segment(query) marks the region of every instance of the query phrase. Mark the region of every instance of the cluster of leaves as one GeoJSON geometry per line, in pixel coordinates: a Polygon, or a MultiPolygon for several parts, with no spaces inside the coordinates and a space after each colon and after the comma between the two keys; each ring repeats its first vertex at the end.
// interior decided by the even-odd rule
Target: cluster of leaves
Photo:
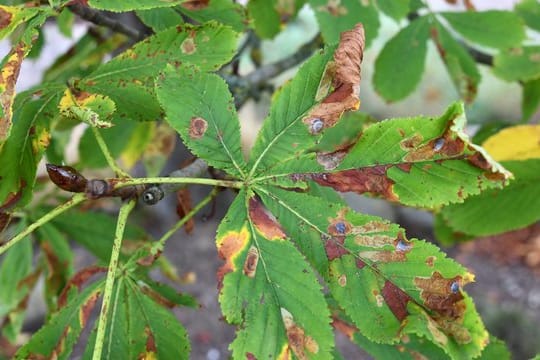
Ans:
{"type": "MultiPolygon", "coordinates": [[[[294,78],[276,93],[270,112],[247,161],[240,145],[240,126],[228,84],[214,72],[232,60],[249,16],[259,37],[273,37],[284,23],[294,17],[306,1],[249,1],[247,9],[231,1],[109,0],[67,1],[51,0],[47,6],[16,5],[0,6],[0,38],[11,35],[14,46],[1,63],[0,95],[0,230],[15,217],[7,232],[19,233],[51,211],[49,200],[63,201],[65,195],[36,180],[36,168],[44,155],[53,163],[65,162],[64,151],[74,126],[84,122],[88,127],[80,140],[80,169],[114,166],[107,157],[119,158],[127,170],[142,158],[149,177],[158,174],[172,146],[155,146],[173,142],[177,132],[193,154],[224,173],[239,191],[217,231],[217,249],[224,262],[218,273],[221,307],[226,320],[239,327],[231,348],[234,358],[331,358],[339,356],[333,341],[333,329],[344,332],[353,342],[378,358],[472,358],[480,356],[507,356],[503,346],[488,334],[463,286],[473,280],[473,275],[426,241],[406,238],[403,228],[379,218],[354,212],[336,193],[346,191],[372,194],[404,205],[440,210],[439,220],[449,237],[465,226],[469,216],[496,192],[509,197],[534,183],[539,165],[518,157],[518,163],[504,162],[517,179],[503,190],[512,175],[466,137],[464,104],[453,103],[442,116],[395,119],[374,123],[352,111],[359,109],[360,68],[364,49],[377,34],[379,10],[398,20],[423,10],[419,1],[336,2],[308,1],[315,11],[327,46],[303,65],[294,78]],[[23,59],[38,50],[45,20],[53,16],[66,34],[70,31],[75,6],[119,12],[132,11],[155,33],[102,65],[103,57],[130,40],[92,29],[45,73],[43,84],[15,96],[15,85],[23,59]],[[43,189],[48,195],[43,199],[34,195],[43,189]],[[473,207],[467,213],[458,206],[473,207]]],[[[96,323],[82,358],[96,358],[95,348],[104,349],[104,358],[189,358],[189,342],[184,328],[167,308],[196,305],[195,300],[149,278],[151,265],[170,266],[161,254],[162,242],[154,242],[139,227],[125,223],[129,207],[123,206],[117,221],[104,213],[70,210],[54,218],[11,247],[0,267],[0,314],[3,337],[14,344],[24,321],[29,294],[41,275],[45,277],[45,296],[51,314],[46,323],[16,354],[15,358],[68,358],[102,295],[107,299],[101,313],[110,318],[101,337],[96,323]],[[74,273],[73,254],[67,240],[74,239],[96,256],[99,264],[74,273]],[[117,268],[113,239],[125,239],[117,268]],[[33,239],[41,248],[35,264],[33,239]],[[99,275],[108,271],[114,284],[99,275]]],[[[509,48],[520,46],[525,34],[517,14],[502,12],[429,14],[417,17],[384,47],[376,63],[375,87],[388,101],[401,99],[413,90],[422,73],[427,41],[431,35],[466,101],[473,99],[480,76],[466,48],[452,37],[440,17],[468,40],[502,50],[495,58],[495,69],[504,79],[524,81],[529,116],[540,100],[535,47],[509,48]],[[404,58],[400,80],[392,68],[396,54],[404,58]],[[503,35],[494,24],[502,19],[509,25],[503,35]],[[478,31],[477,23],[491,31],[478,31]]],[[[526,9],[537,5],[525,0],[520,13],[531,28],[538,22],[526,9]]]]}

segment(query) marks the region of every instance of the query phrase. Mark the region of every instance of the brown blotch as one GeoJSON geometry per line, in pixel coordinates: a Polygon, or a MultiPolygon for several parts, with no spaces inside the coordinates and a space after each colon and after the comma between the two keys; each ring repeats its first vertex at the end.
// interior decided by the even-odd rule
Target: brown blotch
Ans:
{"type": "Polygon", "coordinates": [[[393,201],[397,201],[398,197],[392,190],[394,182],[386,176],[387,169],[392,165],[379,165],[377,166],[347,170],[334,173],[311,174],[311,178],[320,185],[331,187],[340,192],[347,192],[351,191],[360,194],[368,192],[382,196],[388,200],[393,201]]]}
{"type": "Polygon", "coordinates": [[[325,251],[329,260],[331,261],[344,255],[349,254],[348,250],[344,249],[344,243],[345,237],[343,236],[336,237],[326,236],[323,235],[322,238],[324,242],[325,251]]]}
{"type": "Polygon", "coordinates": [[[306,335],[304,329],[297,325],[294,321],[292,314],[285,309],[281,307],[281,312],[282,318],[285,328],[288,340],[288,344],[291,349],[298,359],[303,360],[310,359],[306,353],[306,349],[310,353],[315,354],[319,352],[319,347],[316,341],[310,336],[306,335]]]}
{"type": "Polygon", "coordinates": [[[408,138],[403,139],[400,143],[400,146],[403,150],[408,151],[415,149],[417,147],[421,144],[423,140],[423,136],[419,133],[415,133],[414,135],[408,138]]]}
{"type": "Polygon", "coordinates": [[[406,261],[406,253],[401,251],[395,252],[397,251],[362,251],[357,254],[362,258],[377,262],[402,262],[406,261]]]}
{"type": "Polygon", "coordinates": [[[9,12],[0,8],[0,29],[2,29],[8,26],[11,23],[12,15],[13,17],[12,13],[9,12]]]}
{"type": "Polygon", "coordinates": [[[62,308],[66,305],[68,292],[71,287],[76,286],[80,290],[84,283],[91,277],[98,273],[107,271],[106,267],[91,266],[81,270],[70,279],[59,296],[58,301],[58,308],[62,308]]]}
{"type": "Polygon", "coordinates": [[[391,282],[386,280],[382,290],[381,288],[381,293],[386,303],[390,309],[397,319],[401,322],[407,317],[408,313],[407,308],[407,304],[411,299],[411,297],[391,282]]]}
{"type": "Polygon", "coordinates": [[[386,235],[379,234],[365,235],[361,234],[354,237],[354,239],[356,244],[363,246],[372,247],[378,247],[376,248],[387,246],[385,245],[390,245],[394,242],[394,238],[390,236],[386,235]]]}
{"type": "Polygon", "coordinates": [[[81,328],[84,328],[100,296],[100,291],[93,293],[88,299],[80,308],[79,313],[79,321],[81,328]]]}
{"type": "Polygon", "coordinates": [[[188,37],[183,41],[181,45],[181,49],[182,53],[189,55],[190,55],[196,52],[196,45],[193,39],[194,38],[188,37]]]}
{"type": "Polygon", "coordinates": [[[46,164],[46,169],[49,176],[52,182],[62,189],[67,191],[74,192],[84,192],[86,188],[87,183],[87,179],[75,169],[69,166],[60,166],[52,164],[46,164]]]}
{"type": "Polygon", "coordinates": [[[433,158],[435,154],[444,156],[445,157],[454,157],[463,154],[465,147],[465,142],[453,132],[449,127],[453,125],[453,121],[452,119],[444,132],[440,137],[433,139],[427,143],[410,150],[410,151],[404,158],[405,161],[410,162],[429,160],[433,158]]]}
{"type": "Polygon", "coordinates": [[[6,139],[11,128],[12,122],[12,106],[15,95],[15,85],[20,72],[20,68],[26,52],[29,46],[24,44],[22,41],[17,46],[13,48],[9,54],[7,55],[8,61],[4,64],[3,71],[0,71],[0,86],[4,86],[4,90],[0,96],[0,104],[3,109],[3,116],[0,120],[0,143],[6,139]]]}
{"type": "Polygon", "coordinates": [[[155,353],[157,352],[157,348],[155,343],[155,339],[153,333],[149,327],[147,326],[146,326],[144,331],[147,337],[147,339],[145,347],[147,353],[155,353]]]}
{"type": "Polygon", "coordinates": [[[455,319],[461,317],[465,310],[464,298],[460,290],[462,279],[460,275],[449,279],[444,278],[439,272],[435,271],[430,278],[416,277],[414,279],[414,283],[420,290],[420,295],[424,302],[425,306],[443,316],[447,318],[455,319]],[[452,291],[452,287],[454,283],[458,283],[458,291],[452,291]]]}
{"type": "Polygon", "coordinates": [[[259,253],[257,248],[253,246],[251,246],[247,254],[247,255],[243,268],[243,272],[247,277],[254,278],[256,273],[256,270],[259,258],[259,253]]]}
{"type": "Polygon", "coordinates": [[[189,0],[180,4],[180,6],[181,6],[187,10],[194,11],[203,9],[207,7],[209,3],[210,0],[189,0]]]}
{"type": "Polygon", "coordinates": [[[346,322],[342,320],[336,316],[333,316],[332,319],[332,324],[331,324],[335,329],[343,334],[352,340],[354,337],[354,335],[358,330],[355,326],[346,322]]]}
{"type": "Polygon", "coordinates": [[[413,165],[412,163],[400,163],[402,164],[397,164],[396,167],[403,171],[407,173],[410,173],[411,169],[413,165]]]}
{"type": "Polygon", "coordinates": [[[346,150],[340,150],[330,153],[318,153],[316,158],[318,163],[323,166],[325,170],[332,170],[336,168],[342,161],[349,152],[346,150]]]}
{"type": "Polygon", "coordinates": [[[257,229],[264,237],[270,240],[285,239],[286,235],[280,224],[277,221],[272,214],[267,211],[260,201],[253,197],[249,201],[249,214],[250,218],[257,229]]]}
{"type": "Polygon", "coordinates": [[[435,263],[436,257],[434,256],[428,256],[425,261],[426,265],[430,267],[433,267],[434,265],[434,261],[435,263]]]}
{"type": "Polygon", "coordinates": [[[222,288],[224,276],[228,273],[234,271],[235,267],[234,261],[236,257],[247,245],[249,238],[248,230],[244,228],[240,231],[230,231],[217,240],[218,254],[221,259],[225,260],[225,263],[217,270],[218,286],[219,291],[222,288]]]}
{"type": "Polygon", "coordinates": [[[356,267],[359,269],[363,269],[366,265],[366,263],[360,259],[356,259],[356,267]]]}
{"type": "Polygon", "coordinates": [[[6,229],[10,222],[11,218],[11,214],[9,213],[4,212],[0,212],[0,234],[6,229]]]}
{"type": "Polygon", "coordinates": [[[158,251],[154,254],[150,254],[137,260],[137,264],[142,266],[144,267],[148,267],[152,265],[161,255],[162,251],[158,251]]]}
{"type": "Polygon", "coordinates": [[[200,139],[205,133],[208,127],[208,125],[207,121],[200,117],[193,117],[190,122],[189,133],[190,138],[195,139],[200,139]]]}

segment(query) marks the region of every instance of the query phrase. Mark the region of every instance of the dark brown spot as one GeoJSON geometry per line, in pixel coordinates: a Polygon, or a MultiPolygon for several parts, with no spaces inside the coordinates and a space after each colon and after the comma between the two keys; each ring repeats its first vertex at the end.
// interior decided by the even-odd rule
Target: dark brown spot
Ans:
{"type": "Polygon", "coordinates": [[[403,321],[407,317],[408,313],[407,308],[407,303],[411,300],[410,296],[391,282],[387,280],[381,290],[381,293],[386,303],[392,312],[399,321],[403,321]]]}
{"type": "Polygon", "coordinates": [[[250,238],[249,234],[246,228],[244,228],[240,231],[229,231],[221,237],[217,239],[218,254],[221,259],[225,260],[225,263],[217,270],[218,284],[219,291],[223,285],[223,279],[226,274],[235,270],[235,265],[234,260],[242,251],[247,245],[250,238]]]}
{"type": "Polygon", "coordinates": [[[285,239],[286,235],[284,231],[281,226],[274,217],[262,204],[261,202],[254,197],[249,199],[249,214],[250,218],[257,229],[264,237],[270,240],[285,239]]]}
{"type": "Polygon", "coordinates": [[[324,243],[325,250],[328,258],[331,261],[349,253],[348,250],[345,249],[344,244],[345,237],[343,236],[336,237],[322,236],[324,243]]]}
{"type": "Polygon", "coordinates": [[[208,127],[208,125],[207,121],[200,117],[192,117],[190,123],[189,132],[189,136],[193,139],[200,139],[205,133],[208,127]]]}
{"type": "Polygon", "coordinates": [[[356,266],[358,269],[362,269],[366,266],[365,262],[364,262],[360,259],[356,259],[356,266]]]}
{"type": "Polygon", "coordinates": [[[207,7],[209,3],[210,0],[190,0],[183,2],[181,5],[182,7],[188,10],[194,11],[203,9],[207,7]]]}
{"type": "Polygon", "coordinates": [[[434,266],[434,261],[435,263],[436,257],[434,256],[429,256],[427,257],[425,262],[427,266],[432,267],[434,266]]]}
{"type": "Polygon", "coordinates": [[[191,37],[188,37],[182,42],[181,47],[181,51],[185,54],[190,55],[196,52],[196,45],[194,41],[191,37]]]}
{"type": "Polygon", "coordinates": [[[79,320],[81,328],[84,328],[99,298],[100,294],[99,290],[91,296],[80,308],[79,313],[79,320]]]}
{"type": "Polygon", "coordinates": [[[456,319],[462,316],[465,310],[464,298],[461,292],[457,292],[453,291],[456,283],[459,287],[462,280],[461,276],[457,276],[449,279],[443,278],[439,272],[435,271],[430,278],[416,277],[414,279],[414,284],[421,290],[420,295],[424,302],[426,307],[447,318],[456,319]]]}

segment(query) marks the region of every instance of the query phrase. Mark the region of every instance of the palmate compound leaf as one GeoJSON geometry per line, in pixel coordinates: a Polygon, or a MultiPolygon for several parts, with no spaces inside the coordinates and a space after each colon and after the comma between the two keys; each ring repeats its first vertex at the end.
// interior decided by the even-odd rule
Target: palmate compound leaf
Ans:
{"type": "Polygon", "coordinates": [[[239,326],[236,339],[231,345],[234,359],[289,359],[294,355],[299,359],[331,359],[331,352],[333,345],[333,338],[330,326],[330,315],[319,283],[312,269],[287,237],[280,226],[266,211],[258,199],[248,190],[241,190],[218,229],[217,244],[219,255],[225,262],[218,271],[220,294],[219,298],[226,321],[239,326]]]}
{"type": "Polygon", "coordinates": [[[479,355],[487,340],[487,333],[469,297],[462,291],[462,287],[473,280],[473,276],[457,263],[448,258],[433,245],[417,239],[408,240],[400,227],[374,216],[360,214],[343,205],[329,203],[319,198],[299,192],[288,191],[274,187],[255,187],[255,191],[282,226],[272,228],[284,231],[328,283],[331,295],[364,336],[371,341],[389,344],[408,341],[409,334],[421,337],[431,342],[453,358],[468,359],[479,355]]]}
{"type": "Polygon", "coordinates": [[[232,97],[224,80],[216,75],[204,73],[194,67],[182,67],[178,69],[169,66],[158,78],[156,82],[156,91],[158,99],[166,113],[166,118],[170,125],[178,131],[187,146],[198,156],[207,161],[209,165],[217,167],[241,178],[245,178],[246,167],[241,148],[240,137],[240,127],[232,97]],[[180,93],[183,100],[178,101],[180,93]]]}
{"type": "Polygon", "coordinates": [[[449,203],[460,202],[468,196],[479,193],[483,190],[503,186],[512,175],[496,162],[481,148],[471,143],[464,130],[466,120],[463,105],[455,102],[441,117],[419,117],[387,120],[372,125],[361,133],[356,143],[341,149],[330,149],[308,152],[289,161],[283,161],[267,171],[267,175],[259,178],[273,184],[291,187],[305,187],[306,180],[313,180],[321,185],[331,187],[342,192],[370,193],[406,205],[427,208],[435,208],[449,203]]]}
{"type": "Polygon", "coordinates": [[[110,61],[102,65],[91,74],[79,81],[77,85],[80,90],[107,96],[114,101],[117,109],[116,113],[118,117],[136,120],[155,120],[161,117],[162,112],[154,93],[154,79],[168,63],[178,67],[187,63],[196,64],[203,71],[212,71],[217,69],[223,64],[228,62],[234,54],[236,47],[237,34],[229,27],[220,25],[215,22],[209,22],[199,26],[186,24],[164,30],[142,41],[110,61]]]}

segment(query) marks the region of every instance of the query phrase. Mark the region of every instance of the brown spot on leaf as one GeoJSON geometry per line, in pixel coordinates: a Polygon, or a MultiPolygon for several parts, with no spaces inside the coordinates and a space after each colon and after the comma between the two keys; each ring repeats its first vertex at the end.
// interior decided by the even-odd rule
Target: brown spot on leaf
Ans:
{"type": "Polygon", "coordinates": [[[200,117],[193,117],[190,122],[189,133],[190,138],[195,139],[200,139],[205,133],[208,127],[208,125],[207,121],[200,117]]]}
{"type": "Polygon", "coordinates": [[[412,136],[404,139],[400,142],[400,146],[403,150],[408,151],[415,149],[417,147],[421,144],[423,140],[423,136],[420,133],[416,133],[412,136]]]}
{"type": "Polygon", "coordinates": [[[306,360],[309,358],[306,351],[310,353],[315,354],[319,352],[319,347],[316,341],[310,336],[306,335],[304,329],[297,325],[294,321],[292,314],[284,308],[281,308],[281,312],[283,323],[284,323],[288,340],[289,346],[298,359],[302,360],[306,360]]]}
{"type": "Polygon", "coordinates": [[[359,235],[355,236],[355,243],[362,246],[373,247],[383,247],[389,245],[393,243],[395,239],[390,236],[382,234],[363,235],[359,235]]]}
{"type": "Polygon", "coordinates": [[[367,192],[380,195],[391,201],[397,201],[398,197],[394,194],[392,190],[394,182],[386,176],[386,171],[392,165],[379,165],[377,166],[347,170],[334,173],[311,174],[312,179],[321,185],[331,187],[340,192],[347,192],[351,191],[360,194],[367,192]]]}
{"type": "Polygon", "coordinates": [[[258,250],[255,246],[251,246],[249,250],[244,264],[243,271],[244,275],[251,278],[255,277],[256,271],[257,266],[259,258],[259,254],[258,250]]]}
{"type": "Polygon", "coordinates": [[[366,266],[365,262],[360,259],[356,259],[356,266],[358,269],[362,269],[366,266]]]}
{"type": "Polygon", "coordinates": [[[3,10],[5,9],[0,8],[0,29],[2,29],[6,27],[11,23],[12,15],[9,11],[3,10]]]}
{"type": "MultiPolygon", "coordinates": [[[[410,162],[414,162],[428,160],[433,158],[435,154],[441,155],[445,157],[455,157],[462,154],[465,148],[465,142],[450,130],[450,127],[448,127],[440,137],[434,139],[423,145],[413,148],[404,158],[405,161],[410,162]]],[[[454,124],[451,120],[448,125],[454,124]]]]}
{"type": "Polygon", "coordinates": [[[72,192],[84,192],[86,188],[87,183],[87,179],[75,169],[69,166],[62,166],[51,164],[46,164],[46,168],[51,181],[59,187],[64,190],[72,192]]]}
{"type": "Polygon", "coordinates": [[[151,353],[155,353],[157,352],[157,348],[155,342],[154,336],[152,331],[151,330],[147,325],[145,328],[145,333],[147,336],[147,340],[145,348],[147,352],[151,353]]]}
{"type": "Polygon", "coordinates": [[[434,261],[435,263],[436,257],[434,256],[429,256],[427,257],[425,262],[427,266],[432,267],[434,266],[434,261]]]}
{"type": "Polygon", "coordinates": [[[330,261],[340,257],[349,253],[348,250],[345,249],[344,244],[345,237],[343,236],[336,237],[326,236],[320,236],[324,242],[324,245],[327,256],[330,261]]]}
{"type": "Polygon", "coordinates": [[[263,206],[261,202],[254,197],[249,199],[249,216],[256,228],[265,238],[270,240],[285,239],[286,235],[284,231],[281,226],[270,212],[263,206]]]}
{"type": "Polygon", "coordinates": [[[322,165],[326,171],[336,169],[348,153],[348,150],[339,150],[334,152],[328,153],[318,153],[316,158],[318,163],[322,165]]]}
{"type": "Polygon", "coordinates": [[[387,280],[381,290],[381,293],[386,303],[392,312],[399,321],[403,321],[408,315],[407,308],[407,303],[411,300],[410,296],[403,291],[391,282],[387,280]]]}
{"type": "Polygon", "coordinates": [[[181,4],[182,7],[188,10],[194,11],[195,10],[200,10],[206,8],[208,5],[210,0],[187,0],[181,4]]]}
{"type": "Polygon", "coordinates": [[[461,317],[465,310],[465,305],[463,301],[464,297],[459,289],[461,287],[462,277],[458,276],[448,279],[444,278],[439,272],[435,271],[430,278],[416,277],[414,279],[414,284],[421,290],[420,295],[424,302],[425,306],[443,316],[447,318],[455,319],[461,317]]]}
{"type": "Polygon", "coordinates": [[[343,287],[346,286],[347,282],[347,278],[345,274],[343,274],[339,276],[337,280],[339,286],[343,287]]]}
{"type": "Polygon", "coordinates": [[[377,262],[402,262],[406,261],[406,257],[405,252],[387,251],[362,251],[357,254],[362,258],[377,262]]]}
{"type": "Polygon", "coordinates": [[[250,238],[249,233],[246,227],[244,227],[239,231],[229,231],[221,237],[217,239],[218,256],[226,262],[218,269],[217,275],[218,279],[218,289],[221,289],[224,276],[228,273],[235,270],[235,266],[234,262],[236,258],[247,245],[250,238]]]}
{"type": "Polygon", "coordinates": [[[340,332],[346,336],[353,341],[354,335],[358,330],[355,326],[344,321],[336,316],[332,316],[332,325],[336,330],[340,332]]]}
{"type": "Polygon", "coordinates": [[[158,251],[154,254],[150,254],[137,260],[137,264],[142,265],[140,266],[148,267],[152,265],[161,255],[162,251],[158,251]]]}
{"type": "Polygon", "coordinates": [[[81,328],[84,328],[98,300],[100,295],[100,291],[96,291],[90,298],[89,296],[88,300],[80,307],[79,312],[79,321],[81,328]]]}
{"type": "Polygon", "coordinates": [[[193,39],[194,38],[188,37],[183,41],[181,45],[181,49],[182,53],[189,55],[190,55],[196,52],[196,45],[193,39]]]}

